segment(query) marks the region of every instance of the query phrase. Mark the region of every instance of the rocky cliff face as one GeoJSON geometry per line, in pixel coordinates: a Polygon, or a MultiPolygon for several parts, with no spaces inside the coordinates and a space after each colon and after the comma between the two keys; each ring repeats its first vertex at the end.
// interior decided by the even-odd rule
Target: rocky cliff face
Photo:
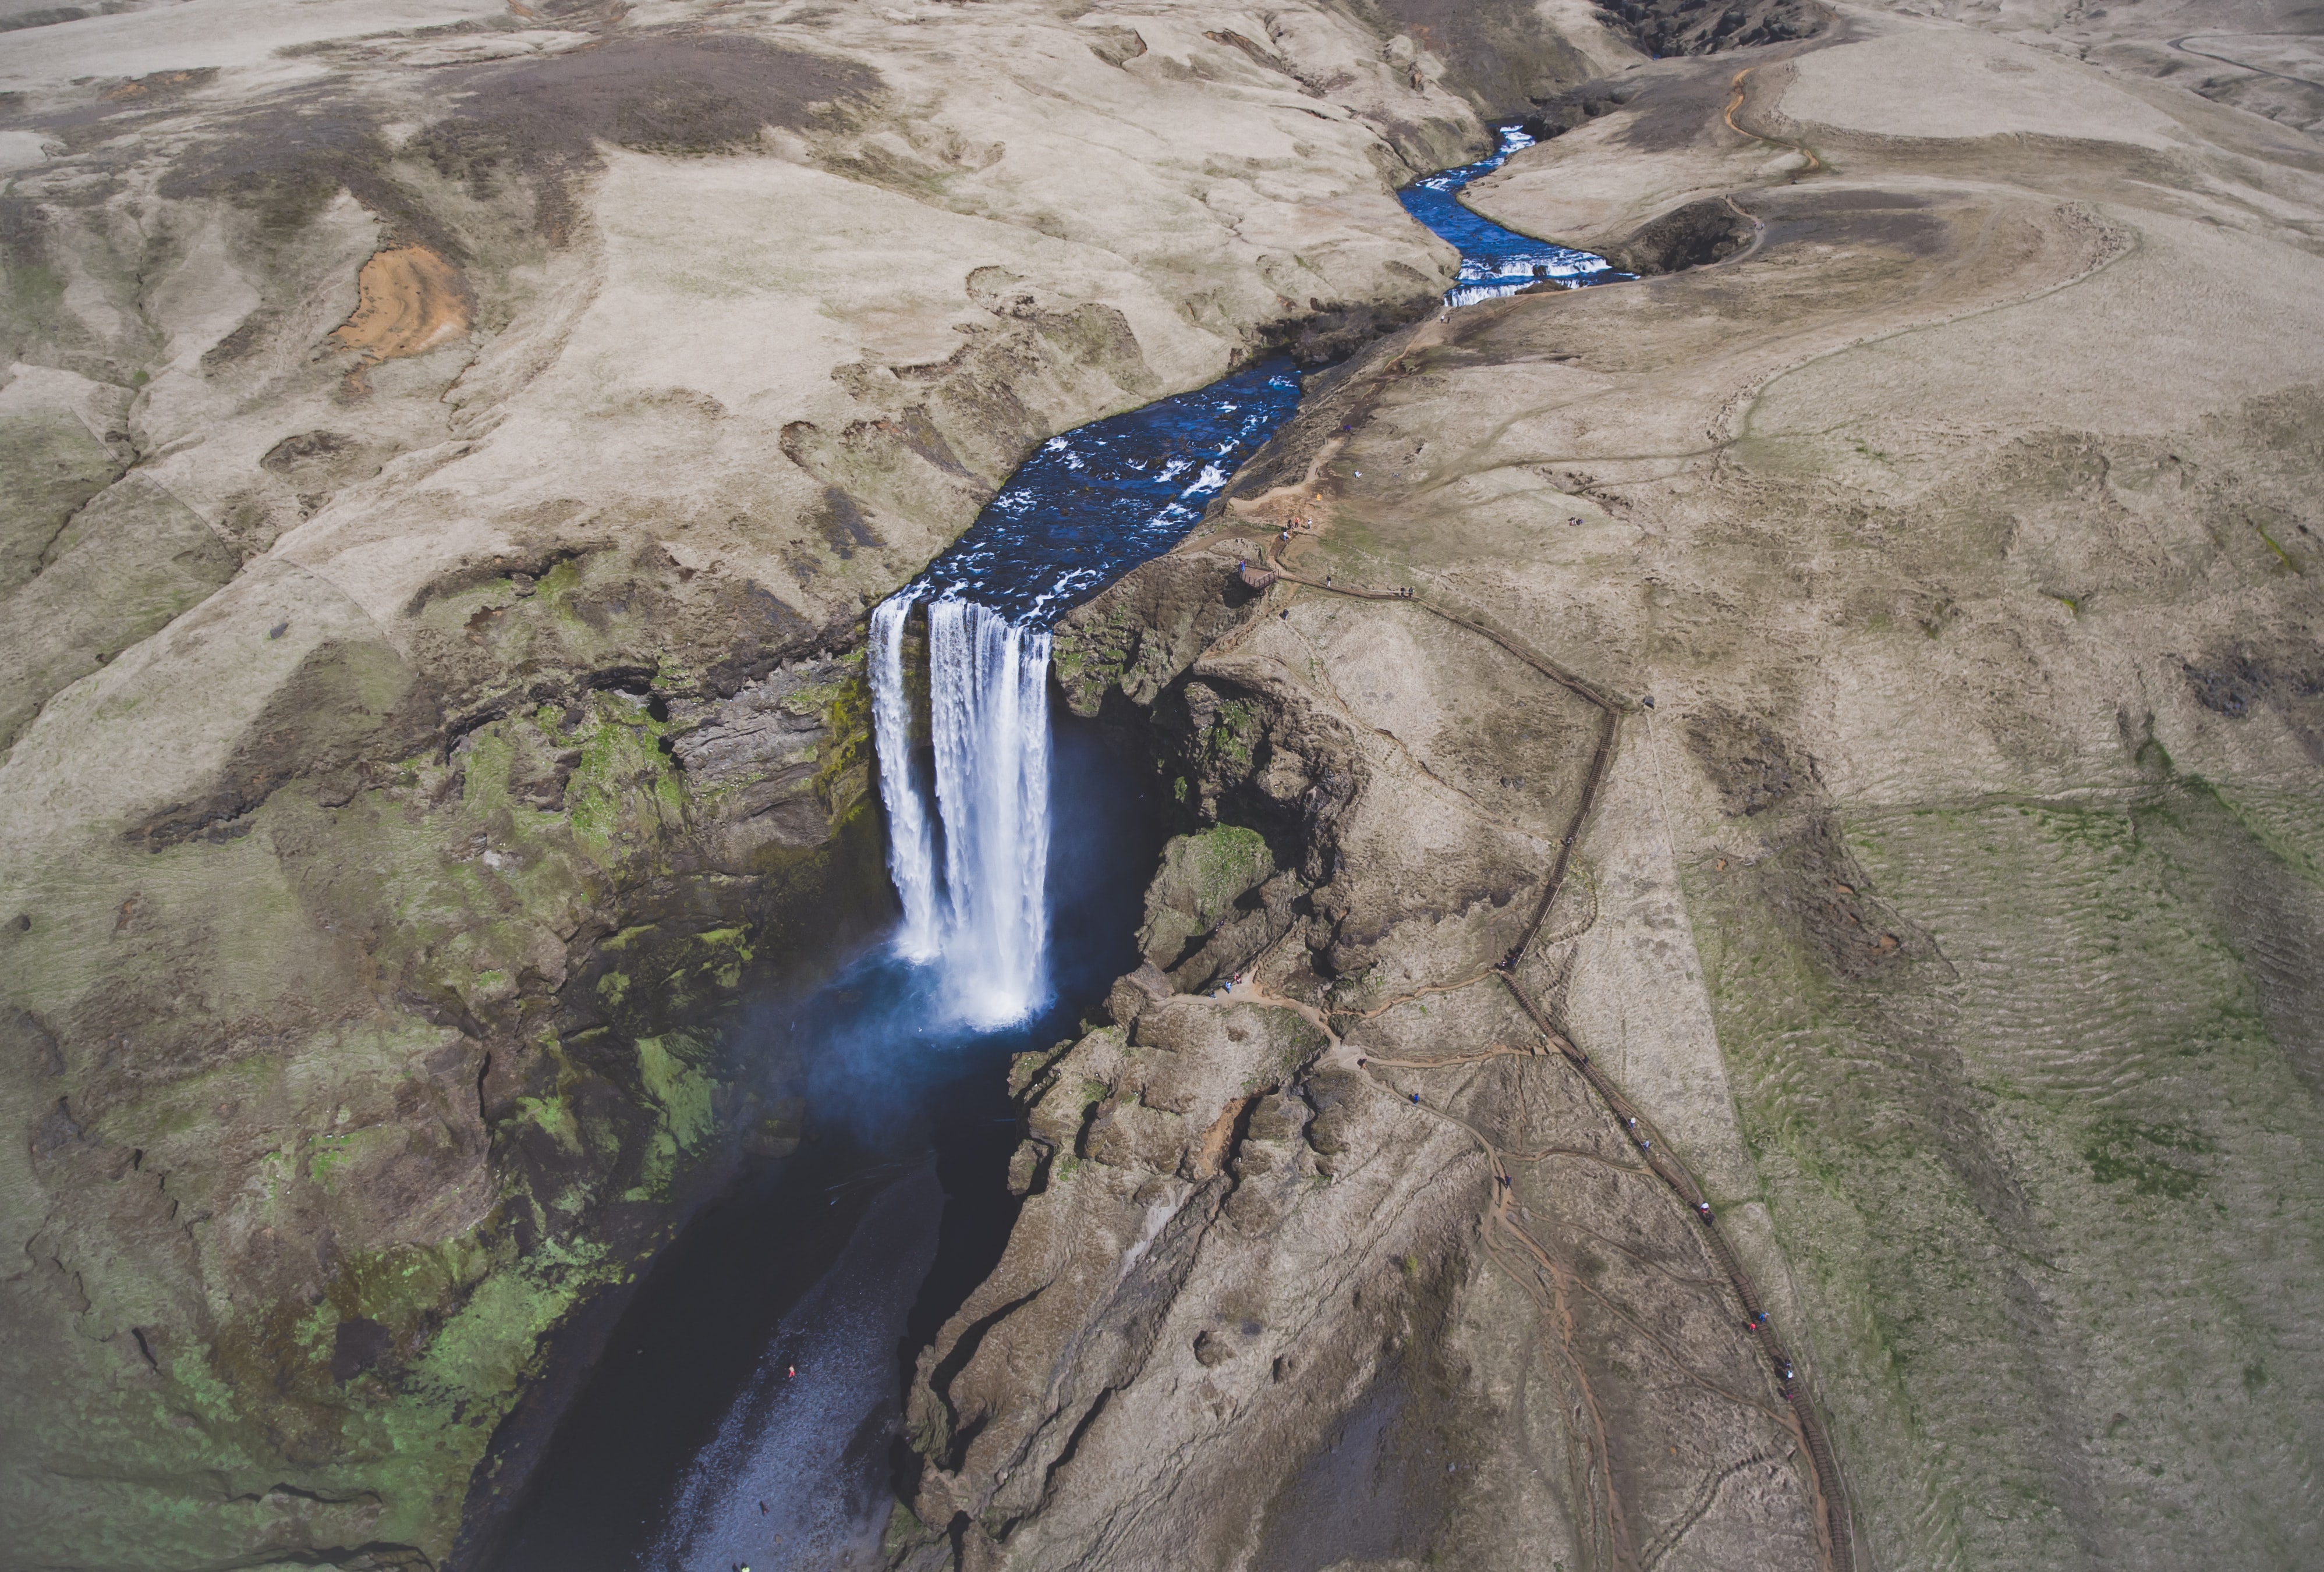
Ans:
{"type": "Polygon", "coordinates": [[[517,1475],[476,1466],[571,1310],[623,1282],[685,1202],[689,1175],[742,1142],[779,1152],[796,1111],[733,1083],[721,1025],[744,992],[805,975],[885,918],[856,641],[862,608],[914,573],[1050,432],[1209,379],[1268,345],[1330,354],[1431,308],[1451,257],[1408,224],[1390,187],[1481,145],[1473,55],[1523,94],[1603,70],[1619,46],[1584,28],[1579,50],[1523,7],[1464,8],[1458,20],[1297,7],[1262,20],[1202,5],[1082,16],[1031,5],[735,13],[692,5],[291,6],[215,4],[15,14],[0,74],[0,1098],[5,1107],[5,1540],[27,1562],[94,1567],[439,1564],[517,1475]]]}
{"type": "Polygon", "coordinates": [[[922,1358],[913,1402],[923,1467],[894,1540],[904,1566],[2206,1566],[2305,1560],[2323,1531],[2301,1485],[2324,1449],[2304,1328],[2324,1294],[2317,1066],[2324,934],[2316,430],[2324,427],[2316,146],[2271,121],[2029,42],[2006,31],[1849,9],[1812,45],[1648,65],[1565,97],[1597,109],[1476,189],[1477,207],[1528,234],[1662,259],[1661,277],[1484,305],[1395,336],[1334,375],[1195,538],[1074,614],[1060,635],[1059,676],[1075,707],[1145,728],[1185,823],[1148,901],[1148,961],[1079,1043],[1024,1068],[1026,1213],[1000,1269],[922,1358]],[[1702,1224],[1669,1159],[1713,1208],[1702,1224]]]}

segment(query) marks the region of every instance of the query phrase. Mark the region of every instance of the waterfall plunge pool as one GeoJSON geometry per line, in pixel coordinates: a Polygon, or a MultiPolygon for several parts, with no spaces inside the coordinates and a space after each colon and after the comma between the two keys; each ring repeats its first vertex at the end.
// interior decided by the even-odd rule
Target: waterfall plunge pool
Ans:
{"type": "Polygon", "coordinates": [[[1133,935],[1161,844],[1149,774],[1093,725],[1061,712],[1051,732],[1047,973],[1057,1001],[1005,1029],[967,1030],[951,1017],[941,973],[882,949],[863,956],[809,997],[750,1023],[770,1054],[810,1047],[808,1136],[794,1157],[756,1164],[659,1255],[555,1434],[493,1565],[503,1572],[727,1571],[871,1567],[891,1501],[901,1390],[918,1350],[997,1262],[1018,1209],[1005,1178],[1023,1123],[1005,1088],[1008,1057],[1075,1034],[1077,1012],[1138,961],[1133,935]]]}

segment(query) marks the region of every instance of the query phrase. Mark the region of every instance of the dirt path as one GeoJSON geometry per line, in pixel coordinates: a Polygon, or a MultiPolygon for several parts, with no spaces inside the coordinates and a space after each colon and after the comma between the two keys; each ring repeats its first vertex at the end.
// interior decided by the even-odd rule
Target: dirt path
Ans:
{"type": "MultiPolygon", "coordinates": [[[[1495,977],[1539,1032],[1543,1046],[1524,1050],[1496,1043],[1484,1050],[1432,1062],[1361,1058],[1354,1063],[1377,1081],[1376,1067],[1422,1071],[1471,1066],[1504,1057],[1544,1057],[1551,1048],[1587,1084],[1639,1153],[1644,1168],[1695,1214],[1705,1247],[1783,1393],[1784,1421],[1809,1458],[1818,1532],[1826,1572],[1855,1572],[1853,1532],[1835,1454],[1790,1354],[1773,1328],[1763,1296],[1719,1226],[1712,1207],[1694,1177],[1652,1122],[1553,1020],[1517,980],[1516,968],[1535,943],[1572,869],[1576,843],[1595,804],[1624,710],[1637,707],[1607,694],[1475,618],[1449,609],[1409,590],[1340,584],[1294,574],[1282,565],[1270,541],[1259,553],[1277,582],[1356,600],[1405,602],[1490,641],[1545,678],[1589,701],[1600,712],[1602,724],[1581,797],[1525,931],[1496,967],[1474,976],[1388,1000],[1363,1016],[1368,1019],[1415,997],[1460,990],[1495,977]]],[[[1566,1296],[1590,1291],[1514,1217],[1509,1156],[1466,1120],[1421,1101],[1423,1111],[1463,1128],[1485,1148],[1494,1181],[1487,1251],[1517,1278],[1565,1338],[1572,1332],[1566,1296]],[[1544,1291],[1526,1263],[1551,1280],[1544,1291]]],[[[1229,997],[1295,1009],[1330,1036],[1334,1054],[1354,1057],[1321,1010],[1265,990],[1254,981],[1232,987],[1229,997]]],[[[1640,1564],[1609,1469],[1604,1467],[1606,1526],[1618,1565],[1640,1564]]],[[[1566,1354],[1596,1430],[1598,1455],[1607,1457],[1604,1420],[1570,1347],[1566,1354]]],[[[1702,1381],[1672,1349],[1665,1350],[1692,1377],[1702,1381]]],[[[1265,951],[1245,971],[1255,979],[1265,951]]]]}
{"type": "MultiPolygon", "coordinates": [[[[2210,33],[2183,35],[2169,41],[2169,48],[2190,56],[2217,62],[2259,76],[2324,90],[2324,82],[2252,65],[2222,54],[2190,47],[2190,39],[2218,37],[2221,35],[2210,33]]],[[[2227,35],[2229,36],[2287,36],[2306,38],[2307,34],[2282,34],[2252,35],[2227,35]]]]}
{"type": "Polygon", "coordinates": [[[1722,113],[1722,120],[1729,129],[1741,136],[1796,152],[1807,160],[1806,166],[1794,174],[1794,179],[1822,171],[1825,167],[1818,155],[1805,144],[1767,135],[1741,126],[1737,120],[1738,112],[1744,106],[1748,91],[1747,79],[1757,67],[1748,67],[1736,73],[1730,83],[1732,97],[1722,113]]]}

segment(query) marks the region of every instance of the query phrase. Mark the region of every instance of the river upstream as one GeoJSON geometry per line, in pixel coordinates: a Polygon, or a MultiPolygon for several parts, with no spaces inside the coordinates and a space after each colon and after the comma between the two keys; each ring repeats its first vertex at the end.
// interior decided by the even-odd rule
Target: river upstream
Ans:
{"type": "MultiPolygon", "coordinates": [[[[891,938],[807,998],[752,1023],[770,1054],[807,1062],[813,1124],[798,1154],[753,1172],[659,1255],[550,1446],[496,1563],[505,1572],[624,1567],[701,1572],[872,1567],[893,1495],[902,1394],[916,1353],[998,1260],[1016,1212],[1005,1173],[1022,1126],[1005,1088],[1008,1056],[1074,1035],[1080,1016],[1139,960],[1134,936],[1162,833],[1149,772],[1055,704],[1048,682],[1049,626],[1056,617],[1182,539],[1208,503],[1297,408],[1301,376],[1289,360],[1269,360],[1199,390],[1056,437],[1036,453],[957,543],[872,616],[870,660],[889,860],[903,915],[891,938]],[[925,651],[926,721],[916,722],[912,677],[925,651]]],[[[1464,208],[1458,191],[1532,140],[1511,126],[1489,159],[1420,180],[1401,194],[1408,212],[1462,252],[1452,307],[1551,280],[1572,287],[1620,278],[1601,259],[1517,235],[1464,208]]]]}

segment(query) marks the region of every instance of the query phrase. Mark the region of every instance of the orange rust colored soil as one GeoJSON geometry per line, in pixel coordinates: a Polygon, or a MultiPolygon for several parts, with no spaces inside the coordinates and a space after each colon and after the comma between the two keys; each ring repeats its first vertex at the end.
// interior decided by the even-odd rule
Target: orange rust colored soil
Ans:
{"type": "Polygon", "coordinates": [[[353,315],[330,335],[337,347],[361,352],[366,364],[420,354],[467,334],[473,323],[473,299],[459,268],[438,253],[420,245],[401,245],[381,250],[367,260],[357,275],[358,302],[353,315]]]}

